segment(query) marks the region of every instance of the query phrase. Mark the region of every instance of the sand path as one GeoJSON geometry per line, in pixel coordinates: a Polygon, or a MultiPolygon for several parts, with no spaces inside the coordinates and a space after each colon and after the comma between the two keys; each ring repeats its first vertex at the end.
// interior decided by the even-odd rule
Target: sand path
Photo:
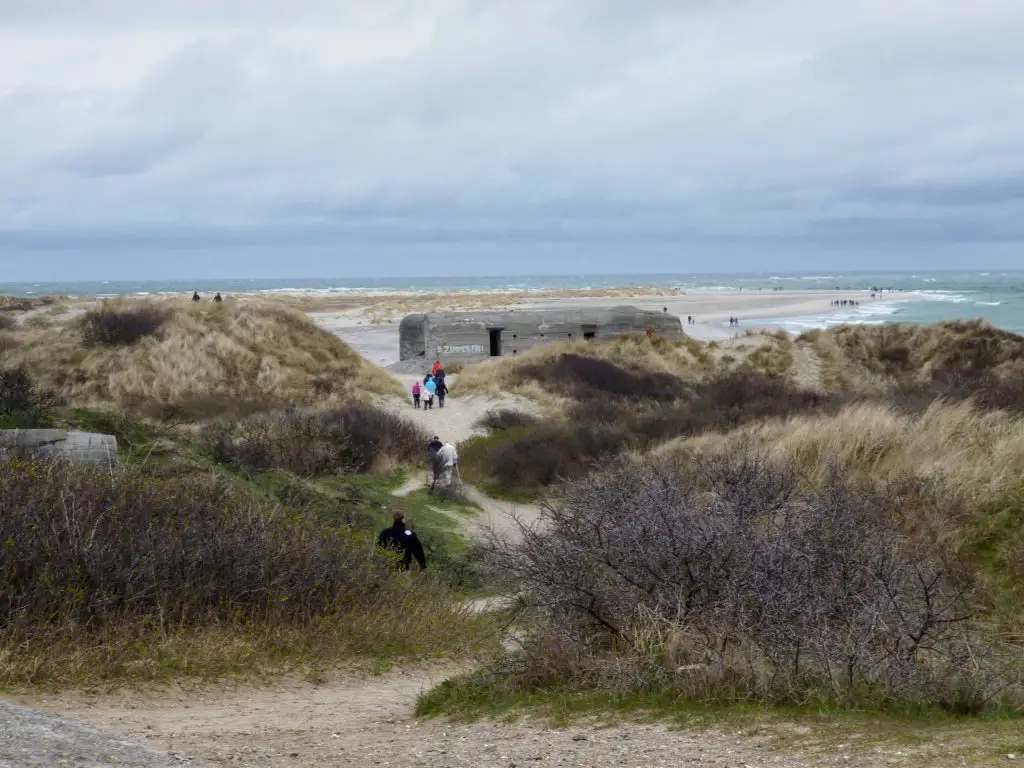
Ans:
{"type": "MultiPolygon", "coordinates": [[[[830,755],[807,761],[764,752],[775,736],[769,732],[743,735],[711,731],[672,731],[660,725],[628,724],[606,729],[587,722],[568,729],[547,727],[534,721],[455,724],[442,720],[416,720],[410,712],[415,697],[461,669],[449,666],[430,670],[398,671],[376,678],[343,680],[319,686],[300,680],[280,680],[271,688],[218,686],[196,691],[121,692],[102,696],[63,695],[34,705],[54,712],[71,713],[101,730],[174,756],[183,764],[198,766],[279,766],[349,768],[372,766],[420,766],[434,768],[482,768],[535,765],[587,766],[591,767],[705,765],[746,766],[875,765],[830,755]]],[[[68,765],[139,765],[115,761],[104,762],[73,762],[68,765]]]]}

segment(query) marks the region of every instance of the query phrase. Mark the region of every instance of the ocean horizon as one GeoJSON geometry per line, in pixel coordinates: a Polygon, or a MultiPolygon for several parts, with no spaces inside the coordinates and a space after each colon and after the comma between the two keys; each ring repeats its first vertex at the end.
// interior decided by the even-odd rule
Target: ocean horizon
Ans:
{"type": "Polygon", "coordinates": [[[28,297],[51,295],[103,298],[121,296],[154,296],[190,293],[195,289],[202,294],[262,293],[457,292],[500,292],[602,289],[641,286],[655,286],[690,291],[761,291],[779,289],[789,291],[869,291],[875,288],[886,289],[881,300],[842,312],[770,320],[771,324],[796,332],[845,324],[878,324],[886,322],[934,323],[943,320],[984,319],[1003,329],[1024,334],[1024,271],[995,270],[991,271],[921,272],[843,272],[804,274],[778,272],[746,273],[504,276],[347,278],[318,278],[158,280],[65,282],[53,281],[0,283],[0,294],[28,297]]]}

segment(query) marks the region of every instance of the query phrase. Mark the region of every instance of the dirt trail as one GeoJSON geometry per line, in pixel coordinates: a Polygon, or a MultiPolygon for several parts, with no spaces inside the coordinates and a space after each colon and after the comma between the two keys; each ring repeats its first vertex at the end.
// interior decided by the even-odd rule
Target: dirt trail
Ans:
{"type": "Polygon", "coordinates": [[[821,360],[816,351],[806,346],[796,344],[793,353],[794,361],[793,365],[795,384],[803,389],[822,390],[821,373],[821,360]]]}
{"type": "Polygon", "coordinates": [[[600,728],[590,724],[566,730],[543,727],[531,722],[454,724],[441,720],[418,721],[411,716],[411,705],[417,695],[460,670],[448,668],[316,686],[291,680],[268,689],[222,687],[198,692],[122,693],[104,697],[61,696],[47,701],[41,708],[74,715],[104,730],[188,761],[191,766],[421,766],[458,768],[555,764],[569,766],[673,766],[687,763],[730,766],[793,766],[822,765],[765,755],[762,748],[767,739],[710,732],[672,732],[662,726],[634,725],[600,728]]]}
{"type": "Polygon", "coordinates": [[[489,411],[501,408],[509,408],[540,415],[537,405],[526,399],[513,395],[497,398],[487,396],[473,395],[463,397],[458,395],[458,375],[451,376],[448,385],[453,394],[449,396],[443,409],[439,407],[436,399],[433,409],[414,408],[411,399],[411,385],[419,377],[408,375],[395,376],[401,381],[405,390],[410,393],[407,399],[392,397],[382,398],[379,402],[380,406],[422,426],[431,434],[437,434],[443,441],[459,442],[485,432],[474,425],[489,411]]]}

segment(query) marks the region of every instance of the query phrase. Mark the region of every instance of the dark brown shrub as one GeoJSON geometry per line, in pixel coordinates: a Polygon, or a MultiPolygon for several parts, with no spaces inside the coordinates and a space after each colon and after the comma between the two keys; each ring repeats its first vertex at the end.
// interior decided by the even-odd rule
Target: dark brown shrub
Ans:
{"type": "Polygon", "coordinates": [[[550,363],[523,366],[514,370],[515,384],[531,380],[535,381],[551,391],[578,399],[587,399],[609,395],[634,400],[670,401],[681,397],[685,392],[685,386],[679,378],[667,373],[631,372],[602,359],[567,353],[561,355],[550,363]]]}
{"type": "Polygon", "coordinates": [[[17,321],[13,317],[4,314],[0,314],[0,331],[8,331],[16,329],[18,325],[17,321]]]}
{"type": "Polygon", "coordinates": [[[486,430],[501,430],[536,426],[540,421],[534,416],[524,412],[512,409],[492,409],[476,422],[475,426],[486,430]]]}
{"type": "Polygon", "coordinates": [[[128,308],[121,308],[106,306],[86,312],[81,321],[82,332],[85,343],[91,345],[122,346],[131,345],[157,332],[167,319],[169,315],[167,311],[159,307],[142,305],[128,308]]]}
{"type": "Polygon", "coordinates": [[[369,471],[381,462],[407,464],[421,461],[429,437],[420,427],[395,414],[370,406],[352,405],[338,410],[326,411],[289,410],[258,414],[236,422],[224,421],[213,423],[204,431],[204,441],[218,461],[235,464],[250,470],[281,469],[305,476],[369,471]]]}

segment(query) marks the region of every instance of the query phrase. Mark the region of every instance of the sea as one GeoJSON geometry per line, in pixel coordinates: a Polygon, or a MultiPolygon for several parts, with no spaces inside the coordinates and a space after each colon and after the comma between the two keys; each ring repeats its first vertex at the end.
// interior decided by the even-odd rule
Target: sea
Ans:
{"type": "Polygon", "coordinates": [[[223,279],[217,280],[0,283],[0,294],[23,296],[61,295],[91,297],[140,296],[191,293],[261,293],[454,292],[506,292],[609,288],[639,286],[661,286],[690,291],[765,291],[779,289],[787,291],[882,290],[881,299],[848,310],[820,315],[772,319],[770,324],[797,332],[843,324],[878,324],[887,322],[932,323],[942,320],[986,319],[999,328],[1024,334],[1024,271],[960,271],[956,272],[854,272],[810,274],[765,273],[751,274],[645,274],[484,277],[441,277],[350,279],[223,279]]]}

